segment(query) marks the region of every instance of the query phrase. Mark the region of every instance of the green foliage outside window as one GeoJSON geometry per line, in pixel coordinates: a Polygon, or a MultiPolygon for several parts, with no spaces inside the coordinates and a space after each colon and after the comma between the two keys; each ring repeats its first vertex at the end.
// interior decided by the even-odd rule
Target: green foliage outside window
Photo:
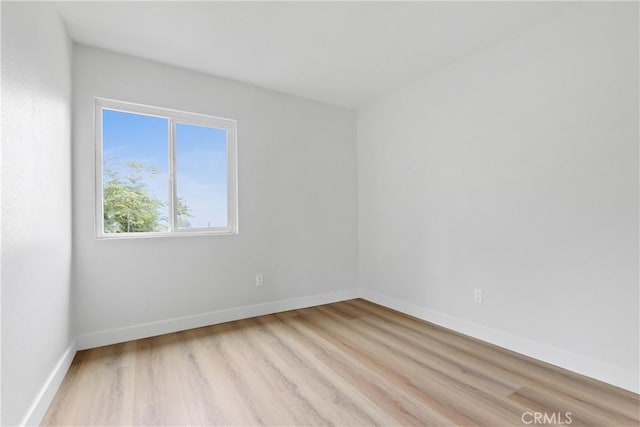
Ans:
{"type": "MultiPolygon", "coordinates": [[[[113,158],[105,162],[103,190],[104,232],[110,233],[158,232],[167,230],[168,219],[166,215],[166,204],[152,193],[147,186],[146,181],[158,173],[152,166],[133,161],[127,162],[124,167],[115,167],[113,158]]],[[[192,216],[188,206],[179,198],[177,206],[179,227],[187,229],[190,225],[189,220],[192,216]]]]}

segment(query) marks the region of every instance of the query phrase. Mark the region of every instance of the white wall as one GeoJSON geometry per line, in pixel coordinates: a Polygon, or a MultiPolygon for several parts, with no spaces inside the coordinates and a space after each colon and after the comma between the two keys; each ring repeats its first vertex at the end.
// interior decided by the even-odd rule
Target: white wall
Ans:
{"type": "Polygon", "coordinates": [[[358,111],[359,237],[360,281],[369,297],[548,360],[637,391],[639,350],[638,305],[638,3],[590,3],[579,5],[401,89],[358,111]],[[473,287],[484,290],[484,304],[473,304],[473,287]]]}
{"type": "Polygon", "coordinates": [[[77,288],[77,326],[80,335],[98,333],[98,338],[80,340],[87,346],[137,334],[107,334],[100,338],[100,332],[185,316],[293,298],[357,289],[357,197],[355,130],[355,112],[261,89],[169,66],[82,46],[74,46],[74,144],[74,269],[77,288]],[[239,218],[240,234],[233,236],[208,236],[96,241],[94,227],[94,168],[93,97],[103,97],[236,119],[238,123],[239,218]],[[264,273],[263,288],[255,288],[256,273],[264,273]]]}
{"type": "Polygon", "coordinates": [[[71,223],[70,78],[70,43],[53,4],[16,3],[2,2],[2,243],[2,425],[16,425],[24,419],[36,397],[46,386],[48,378],[72,341],[70,326],[71,223]]]}

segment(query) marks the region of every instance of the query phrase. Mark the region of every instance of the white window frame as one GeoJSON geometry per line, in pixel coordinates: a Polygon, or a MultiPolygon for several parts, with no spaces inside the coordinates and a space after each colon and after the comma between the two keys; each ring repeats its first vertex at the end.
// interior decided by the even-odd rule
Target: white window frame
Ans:
{"type": "Polygon", "coordinates": [[[94,126],[95,132],[95,212],[96,239],[111,239],[134,238],[192,236],[238,234],[237,164],[237,124],[236,120],[164,108],[102,98],[95,98],[94,126]],[[169,201],[170,207],[169,212],[168,231],[162,232],[104,233],[103,174],[102,113],[104,109],[162,118],[168,120],[168,149],[169,201]],[[227,137],[227,227],[195,228],[181,229],[177,227],[177,185],[175,177],[175,131],[177,123],[225,129],[227,137]]]}

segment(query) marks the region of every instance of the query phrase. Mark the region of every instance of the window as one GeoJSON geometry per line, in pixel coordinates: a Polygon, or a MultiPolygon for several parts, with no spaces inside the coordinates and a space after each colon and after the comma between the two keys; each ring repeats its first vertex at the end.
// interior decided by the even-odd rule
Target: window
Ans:
{"type": "Polygon", "coordinates": [[[142,237],[237,233],[236,121],[228,119],[103,99],[96,99],[95,119],[96,129],[96,221],[97,238],[142,237]]]}

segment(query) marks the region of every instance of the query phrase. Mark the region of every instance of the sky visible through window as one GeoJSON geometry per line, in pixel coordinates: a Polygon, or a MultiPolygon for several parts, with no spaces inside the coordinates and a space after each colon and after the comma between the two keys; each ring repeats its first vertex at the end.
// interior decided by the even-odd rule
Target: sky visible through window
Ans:
{"type": "MultiPolygon", "coordinates": [[[[167,231],[169,212],[169,140],[168,119],[163,118],[103,109],[102,121],[103,125],[103,184],[107,189],[108,181],[114,179],[114,174],[125,185],[132,185],[131,177],[160,203],[154,206],[158,214],[151,231],[167,231]]],[[[178,200],[178,228],[227,227],[227,173],[226,130],[215,128],[176,123],[175,138],[176,183],[178,200]]],[[[105,231],[108,225],[105,217],[105,231]]],[[[126,231],[119,227],[119,231],[126,231]]]]}
{"type": "Polygon", "coordinates": [[[193,228],[223,227],[227,225],[227,175],[226,130],[178,123],[176,124],[175,145],[177,192],[178,198],[184,201],[193,216],[189,220],[193,228]]]}

